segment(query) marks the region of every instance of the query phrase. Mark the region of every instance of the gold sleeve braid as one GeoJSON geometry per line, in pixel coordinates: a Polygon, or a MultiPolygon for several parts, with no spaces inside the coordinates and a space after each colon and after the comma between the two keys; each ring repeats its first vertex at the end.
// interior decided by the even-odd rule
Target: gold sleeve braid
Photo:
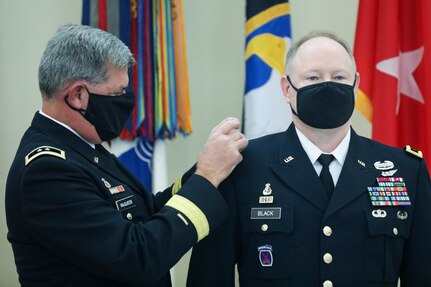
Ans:
{"type": "Polygon", "coordinates": [[[172,195],[174,195],[181,189],[182,185],[182,178],[180,178],[173,184],[172,189],[172,195]]]}
{"type": "Polygon", "coordinates": [[[186,215],[196,229],[198,240],[199,241],[209,234],[209,224],[207,219],[205,215],[198,206],[196,206],[193,202],[186,198],[180,195],[174,195],[166,204],[166,206],[169,206],[177,210],[186,215]]]}

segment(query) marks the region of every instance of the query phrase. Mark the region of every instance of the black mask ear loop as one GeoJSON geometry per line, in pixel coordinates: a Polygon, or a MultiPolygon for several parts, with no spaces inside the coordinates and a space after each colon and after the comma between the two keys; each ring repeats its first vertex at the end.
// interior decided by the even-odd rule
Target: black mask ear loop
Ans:
{"type": "MultiPolygon", "coordinates": [[[[79,109],[74,107],[69,104],[67,100],[69,96],[67,94],[64,98],[65,103],[73,110],[79,112],[81,115],[85,115],[83,114],[87,111],[84,109],[79,109]]],[[[89,93],[87,88],[88,87],[84,86],[88,93],[89,93]]]]}
{"type": "MultiPolygon", "coordinates": [[[[293,89],[297,92],[298,90],[292,83],[290,77],[286,75],[286,77],[289,83],[293,89]]],[[[298,113],[294,110],[291,104],[289,104],[291,107],[292,113],[298,117],[299,117],[298,113]]]]}

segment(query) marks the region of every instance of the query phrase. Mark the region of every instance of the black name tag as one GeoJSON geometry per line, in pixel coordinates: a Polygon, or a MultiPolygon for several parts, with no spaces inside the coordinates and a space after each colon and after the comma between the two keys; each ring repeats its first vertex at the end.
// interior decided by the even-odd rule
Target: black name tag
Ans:
{"type": "Polygon", "coordinates": [[[272,208],[251,208],[251,219],[281,219],[281,207],[274,207],[272,208]]]}
{"type": "Polygon", "coordinates": [[[126,197],[118,200],[116,201],[115,202],[118,210],[121,211],[131,208],[135,206],[137,206],[136,205],[133,198],[135,196],[133,195],[126,197]]]}

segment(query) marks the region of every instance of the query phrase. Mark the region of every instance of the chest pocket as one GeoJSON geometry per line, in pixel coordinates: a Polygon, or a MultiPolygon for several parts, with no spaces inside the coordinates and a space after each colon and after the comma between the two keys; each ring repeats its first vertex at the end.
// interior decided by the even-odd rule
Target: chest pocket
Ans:
{"type": "Polygon", "coordinates": [[[238,267],[242,276],[259,279],[286,279],[292,277],[294,260],[293,255],[294,206],[282,205],[277,206],[248,206],[240,208],[241,228],[241,236],[242,252],[238,263],[238,267]]]}
{"type": "Polygon", "coordinates": [[[409,217],[411,210],[395,209],[391,208],[377,208],[366,211],[366,217],[369,235],[366,244],[366,256],[367,280],[374,282],[396,282],[400,268],[405,241],[409,238],[411,221],[409,217]]]}

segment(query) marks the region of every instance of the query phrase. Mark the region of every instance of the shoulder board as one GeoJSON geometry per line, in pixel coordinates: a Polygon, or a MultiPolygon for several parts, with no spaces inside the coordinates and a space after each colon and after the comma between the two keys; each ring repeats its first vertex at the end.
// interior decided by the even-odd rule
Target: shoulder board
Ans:
{"type": "Polygon", "coordinates": [[[42,156],[46,155],[53,156],[61,158],[65,160],[66,158],[65,153],[66,152],[62,150],[54,147],[48,146],[41,146],[31,151],[25,158],[25,165],[27,166],[30,162],[39,157],[42,156]]]}
{"type": "Polygon", "coordinates": [[[404,148],[406,152],[419,158],[423,158],[423,154],[422,151],[419,151],[412,149],[410,145],[406,145],[405,148],[404,148]]]}

